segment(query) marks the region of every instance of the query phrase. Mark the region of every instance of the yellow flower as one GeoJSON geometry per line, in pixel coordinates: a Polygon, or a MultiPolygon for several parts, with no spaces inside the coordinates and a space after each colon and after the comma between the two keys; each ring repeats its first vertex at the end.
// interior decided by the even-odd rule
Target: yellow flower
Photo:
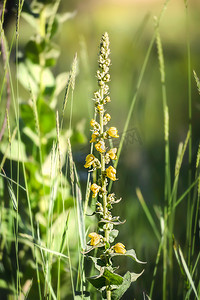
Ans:
{"type": "Polygon", "coordinates": [[[117,159],[117,154],[116,156],[117,148],[113,148],[108,151],[108,156],[109,154],[110,159],[115,160],[117,159]]]}
{"type": "Polygon", "coordinates": [[[93,193],[92,198],[95,198],[97,195],[101,187],[99,186],[95,183],[93,183],[90,188],[93,193]]]}
{"type": "Polygon", "coordinates": [[[89,154],[88,156],[87,154],[86,161],[86,162],[84,166],[85,168],[89,168],[90,166],[94,164],[96,158],[95,157],[93,154],[89,154]]]}
{"type": "Polygon", "coordinates": [[[110,127],[107,132],[109,136],[113,137],[114,138],[118,138],[119,137],[118,133],[118,129],[117,131],[116,127],[110,127]]]}
{"type": "Polygon", "coordinates": [[[96,123],[97,122],[93,119],[91,119],[90,124],[93,128],[94,127],[96,123]]]}
{"type": "Polygon", "coordinates": [[[91,139],[90,143],[96,142],[96,138],[97,138],[99,134],[98,131],[94,131],[92,135],[92,139],[91,139]]]}
{"type": "Polygon", "coordinates": [[[100,243],[101,236],[95,232],[93,232],[88,235],[91,239],[90,244],[91,246],[95,246],[100,243]]]}
{"type": "Polygon", "coordinates": [[[109,166],[106,170],[106,176],[112,180],[115,181],[116,179],[116,169],[111,166],[109,166]]]}
{"type": "Polygon", "coordinates": [[[118,243],[113,246],[114,250],[116,253],[125,254],[126,252],[125,246],[121,243],[118,243]]]}
{"type": "Polygon", "coordinates": [[[105,145],[104,141],[101,140],[96,144],[95,145],[96,150],[100,152],[100,153],[104,153],[106,150],[105,149],[105,145]]]}
{"type": "Polygon", "coordinates": [[[106,120],[109,121],[111,120],[111,118],[110,114],[106,113],[105,116],[106,120]]]}
{"type": "Polygon", "coordinates": [[[103,105],[101,104],[100,103],[97,107],[99,111],[103,111],[103,105]]]}

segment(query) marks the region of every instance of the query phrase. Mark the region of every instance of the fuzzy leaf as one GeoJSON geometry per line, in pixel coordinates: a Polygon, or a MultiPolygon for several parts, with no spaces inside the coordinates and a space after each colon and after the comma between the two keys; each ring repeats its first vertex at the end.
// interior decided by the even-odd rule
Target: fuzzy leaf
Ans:
{"type": "Polygon", "coordinates": [[[25,62],[20,62],[18,66],[19,70],[18,74],[18,78],[21,84],[26,90],[30,90],[30,85],[34,94],[37,94],[39,89],[39,81],[38,83],[39,77],[38,75],[41,71],[41,69],[39,65],[34,64],[29,60],[27,58],[25,62]]]}
{"type": "Polygon", "coordinates": [[[106,268],[103,274],[104,277],[106,278],[109,285],[117,285],[117,286],[122,284],[123,282],[123,277],[122,277],[119,275],[112,272],[107,269],[106,268]]]}
{"type": "Polygon", "coordinates": [[[106,286],[106,281],[105,277],[101,276],[102,277],[94,276],[86,279],[97,289],[100,289],[106,286]]]}
{"type": "Polygon", "coordinates": [[[110,257],[119,256],[127,256],[133,259],[137,262],[143,264],[144,264],[147,262],[143,262],[138,259],[137,260],[136,254],[134,249],[133,249],[126,251],[126,253],[124,254],[119,253],[115,253],[109,254],[112,256],[110,257]]]}
{"type": "Polygon", "coordinates": [[[110,285],[120,286],[123,282],[123,277],[119,276],[121,275],[116,274],[105,268],[102,268],[100,275],[87,278],[88,280],[95,288],[100,289],[104,288],[105,286],[110,285]]]}
{"type": "Polygon", "coordinates": [[[40,63],[40,53],[42,53],[44,51],[45,47],[46,44],[44,39],[39,40],[38,38],[32,38],[27,44],[25,48],[26,57],[28,58],[34,63],[39,65],[40,63]]]}
{"type": "Polygon", "coordinates": [[[104,261],[99,258],[91,256],[88,256],[88,258],[90,258],[93,262],[95,264],[95,268],[100,271],[102,268],[103,267],[105,267],[105,265],[104,261]]]}
{"type": "Polygon", "coordinates": [[[57,16],[59,23],[63,23],[67,21],[72,18],[74,18],[75,14],[76,16],[76,11],[72,11],[74,12],[67,12],[59,14],[57,14],[57,16]]]}
{"type": "Polygon", "coordinates": [[[109,242],[112,243],[113,243],[115,239],[118,235],[119,231],[115,229],[113,229],[110,233],[109,238],[109,242]]]}
{"type": "Polygon", "coordinates": [[[9,148],[7,143],[3,142],[0,143],[0,151],[9,159],[22,162],[27,162],[28,160],[26,153],[26,148],[25,144],[21,141],[14,139],[11,144],[11,149],[9,148]]]}
{"type": "Polygon", "coordinates": [[[44,100],[40,99],[39,99],[37,103],[38,113],[40,126],[41,134],[46,134],[48,133],[55,128],[56,121],[55,117],[55,113],[54,112],[44,100]]]}
{"type": "Polygon", "coordinates": [[[21,15],[25,21],[35,29],[36,28],[38,23],[37,22],[37,18],[34,18],[36,17],[32,14],[31,16],[31,10],[28,12],[22,12],[21,15]]]}
{"type": "Polygon", "coordinates": [[[127,290],[130,286],[132,282],[136,281],[138,277],[142,275],[143,271],[140,274],[132,273],[128,271],[124,276],[123,278],[123,282],[117,289],[112,292],[112,294],[111,299],[114,300],[119,300],[127,290]]]}
{"type": "Polygon", "coordinates": [[[104,247],[106,245],[104,243],[100,243],[95,246],[86,246],[88,247],[84,250],[86,251],[82,251],[82,254],[86,254],[93,250],[93,249],[101,247],[104,247]]]}
{"type": "Polygon", "coordinates": [[[45,65],[46,67],[53,66],[55,65],[58,57],[59,57],[60,53],[60,51],[56,45],[52,44],[50,45],[49,45],[48,49],[46,49],[44,56],[46,61],[45,65]]]}
{"type": "Polygon", "coordinates": [[[28,137],[29,137],[34,144],[39,147],[39,138],[37,134],[30,128],[26,126],[26,127],[23,128],[23,133],[28,137]]]}

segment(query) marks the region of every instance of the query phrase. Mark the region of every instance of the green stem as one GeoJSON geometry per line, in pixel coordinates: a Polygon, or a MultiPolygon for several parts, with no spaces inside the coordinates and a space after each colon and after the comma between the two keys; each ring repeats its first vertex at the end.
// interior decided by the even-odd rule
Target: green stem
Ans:
{"type": "MultiPolygon", "coordinates": [[[[105,169],[105,157],[104,153],[101,153],[101,177],[102,181],[103,199],[103,214],[104,220],[106,217],[108,212],[107,207],[107,195],[106,186],[105,169]]],[[[102,136],[104,128],[103,119],[104,115],[104,112],[103,109],[100,113],[100,133],[102,136]]],[[[107,228],[105,230],[105,238],[108,243],[109,241],[109,232],[107,228]]],[[[103,90],[102,93],[103,95],[103,90]]]]}
{"type": "Polygon", "coordinates": [[[111,291],[109,290],[108,289],[106,293],[107,297],[107,300],[111,300],[111,291]]]}
{"type": "MultiPolygon", "coordinates": [[[[103,198],[103,216],[104,220],[106,218],[108,213],[107,204],[107,193],[106,186],[105,167],[105,154],[103,153],[101,153],[101,178],[102,182],[103,198]]],[[[104,110],[100,111],[100,134],[103,135],[104,127],[103,121],[104,115],[104,110]]],[[[110,232],[108,228],[108,225],[106,225],[104,231],[105,235],[105,239],[108,244],[109,242],[109,234],[110,232]]],[[[107,300],[111,300],[111,292],[108,285],[107,287],[106,285],[106,290],[107,300]]],[[[101,90],[102,96],[102,100],[103,98],[103,90],[101,90]]],[[[109,264],[108,261],[107,263],[109,264]]]]}

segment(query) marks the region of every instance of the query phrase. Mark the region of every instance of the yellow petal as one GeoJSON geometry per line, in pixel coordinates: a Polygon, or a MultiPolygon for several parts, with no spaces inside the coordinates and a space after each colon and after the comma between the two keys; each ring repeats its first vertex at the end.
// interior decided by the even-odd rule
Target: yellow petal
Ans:
{"type": "Polygon", "coordinates": [[[99,244],[101,237],[100,235],[95,232],[93,232],[88,235],[91,239],[90,244],[92,246],[97,246],[95,245],[99,244]]]}
{"type": "Polygon", "coordinates": [[[117,158],[116,154],[117,150],[117,148],[113,148],[108,151],[109,156],[112,160],[116,160],[117,158]]]}
{"type": "Polygon", "coordinates": [[[93,164],[95,160],[95,156],[93,154],[89,154],[88,156],[87,154],[86,161],[86,162],[84,166],[86,168],[88,168],[93,164]]]}
{"type": "Polygon", "coordinates": [[[116,179],[116,169],[111,166],[109,166],[106,170],[106,176],[112,180],[115,181],[116,179]]]}
{"type": "Polygon", "coordinates": [[[116,243],[118,244],[114,245],[114,247],[113,247],[115,252],[118,253],[123,254],[127,253],[126,252],[125,246],[121,243],[116,243]]]}
{"type": "Polygon", "coordinates": [[[96,123],[97,122],[93,119],[91,119],[90,124],[93,128],[94,127],[96,123]]]}
{"type": "Polygon", "coordinates": [[[95,198],[97,195],[101,187],[99,186],[95,183],[93,183],[90,188],[93,193],[92,197],[95,198]]]}
{"type": "Polygon", "coordinates": [[[96,138],[97,138],[99,134],[98,131],[94,131],[93,135],[92,133],[92,138],[90,142],[91,143],[96,142],[96,138]]]}
{"type": "Polygon", "coordinates": [[[95,146],[96,150],[100,152],[100,153],[104,153],[106,151],[105,148],[105,143],[103,141],[99,141],[95,146]]]}
{"type": "Polygon", "coordinates": [[[109,136],[113,137],[114,138],[118,138],[119,137],[118,133],[118,129],[117,131],[116,127],[110,127],[107,132],[108,132],[109,136]]]}

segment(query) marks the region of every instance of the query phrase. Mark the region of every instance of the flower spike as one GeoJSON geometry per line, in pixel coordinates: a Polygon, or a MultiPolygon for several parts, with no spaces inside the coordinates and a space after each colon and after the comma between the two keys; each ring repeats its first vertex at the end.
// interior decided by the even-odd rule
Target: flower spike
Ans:
{"type": "MultiPolygon", "coordinates": [[[[109,72],[109,68],[111,64],[110,56],[109,39],[108,35],[106,32],[102,37],[100,45],[99,61],[99,69],[96,74],[99,88],[94,94],[95,110],[95,118],[90,120],[90,125],[92,128],[92,135],[90,143],[94,143],[94,154],[87,154],[86,159],[85,168],[93,167],[93,171],[97,168],[98,172],[94,173],[93,180],[90,189],[92,191],[93,205],[96,201],[96,209],[94,213],[98,218],[98,231],[100,234],[92,231],[89,235],[90,240],[89,243],[91,247],[84,252],[86,254],[94,249],[98,247],[97,257],[90,256],[100,274],[95,277],[96,282],[106,282],[101,289],[106,291],[106,300],[112,300],[112,289],[111,287],[116,285],[116,281],[115,276],[120,276],[116,274],[111,257],[121,255],[136,257],[133,249],[127,251],[124,244],[120,242],[114,244],[114,241],[118,234],[118,230],[114,229],[114,226],[122,224],[119,216],[113,216],[112,211],[113,205],[120,202],[121,198],[117,199],[114,193],[108,191],[108,186],[109,180],[117,181],[116,174],[116,170],[113,165],[113,161],[117,159],[117,148],[112,148],[109,142],[111,139],[119,138],[117,127],[112,126],[107,127],[107,125],[111,120],[111,115],[107,113],[105,107],[111,100],[109,92],[109,83],[111,79],[109,72]],[[110,277],[107,281],[103,275],[106,271],[110,277]]],[[[91,283],[94,283],[94,277],[91,277],[91,283]]]]}

